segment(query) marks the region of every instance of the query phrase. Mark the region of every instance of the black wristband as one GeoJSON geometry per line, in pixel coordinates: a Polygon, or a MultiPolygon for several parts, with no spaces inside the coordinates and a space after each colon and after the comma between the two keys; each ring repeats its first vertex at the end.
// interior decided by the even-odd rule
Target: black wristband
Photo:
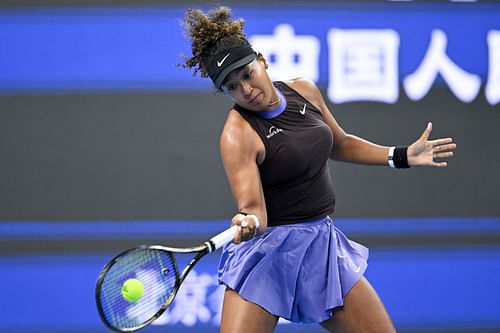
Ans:
{"type": "Polygon", "coordinates": [[[394,167],[397,168],[409,168],[408,160],[407,157],[407,153],[408,147],[406,146],[399,146],[401,147],[396,147],[394,150],[393,159],[394,167]]]}

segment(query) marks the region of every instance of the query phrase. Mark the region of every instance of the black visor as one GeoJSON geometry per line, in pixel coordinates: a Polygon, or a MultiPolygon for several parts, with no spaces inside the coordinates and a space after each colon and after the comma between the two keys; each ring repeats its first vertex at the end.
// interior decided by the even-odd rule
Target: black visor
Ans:
{"type": "Polygon", "coordinates": [[[242,47],[234,48],[221,53],[216,57],[212,61],[209,66],[208,71],[209,76],[212,80],[217,88],[220,89],[224,81],[229,74],[234,70],[241,67],[246,65],[253,61],[256,57],[256,52],[249,46],[242,47]]]}

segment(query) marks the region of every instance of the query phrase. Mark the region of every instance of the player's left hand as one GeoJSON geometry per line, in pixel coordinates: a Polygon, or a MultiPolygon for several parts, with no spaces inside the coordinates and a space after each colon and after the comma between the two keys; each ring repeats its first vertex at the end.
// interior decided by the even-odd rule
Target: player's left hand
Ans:
{"type": "Polygon", "coordinates": [[[434,159],[449,158],[453,156],[453,150],[457,147],[452,138],[444,138],[433,140],[428,140],[432,130],[432,123],[429,122],[426,128],[418,140],[409,146],[407,152],[408,163],[410,167],[421,166],[446,167],[447,161],[437,162],[434,159]]]}

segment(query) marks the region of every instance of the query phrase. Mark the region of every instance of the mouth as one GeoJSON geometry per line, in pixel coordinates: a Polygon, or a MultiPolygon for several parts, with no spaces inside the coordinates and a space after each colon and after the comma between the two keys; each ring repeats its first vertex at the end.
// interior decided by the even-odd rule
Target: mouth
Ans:
{"type": "Polygon", "coordinates": [[[263,93],[258,93],[258,94],[249,100],[249,104],[257,104],[255,103],[259,100],[259,96],[263,95],[261,94],[263,93]]]}

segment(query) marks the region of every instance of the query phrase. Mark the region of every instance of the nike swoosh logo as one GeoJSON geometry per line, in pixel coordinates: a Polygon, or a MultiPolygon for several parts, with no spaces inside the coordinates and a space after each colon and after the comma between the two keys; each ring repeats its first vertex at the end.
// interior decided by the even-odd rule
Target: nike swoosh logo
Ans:
{"type": "Polygon", "coordinates": [[[217,61],[217,66],[220,67],[221,67],[224,62],[228,57],[230,54],[229,52],[221,61],[217,61]]]}
{"type": "Polygon", "coordinates": [[[300,114],[305,115],[306,109],[306,105],[304,102],[303,108],[299,110],[300,114]]]}

